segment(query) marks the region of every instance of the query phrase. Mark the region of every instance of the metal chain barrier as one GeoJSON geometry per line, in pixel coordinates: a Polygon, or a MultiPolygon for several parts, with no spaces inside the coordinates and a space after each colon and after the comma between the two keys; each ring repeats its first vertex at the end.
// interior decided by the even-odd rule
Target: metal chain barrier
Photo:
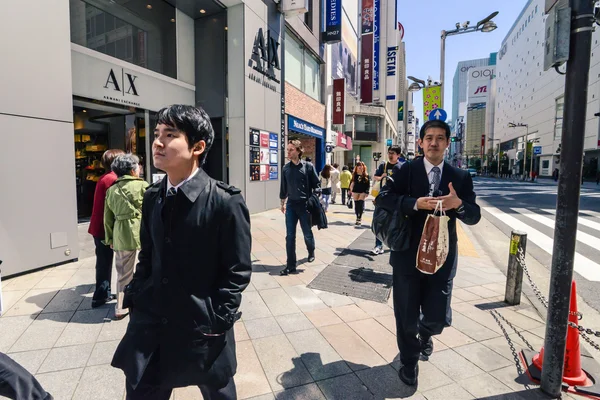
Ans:
{"type": "Polygon", "coordinates": [[[519,337],[523,342],[530,350],[535,351],[533,347],[522,334],[518,331],[516,327],[511,323],[496,310],[492,310],[490,311],[493,315],[495,314],[507,324],[519,337]]]}
{"type": "MultiPolygon", "coordinates": [[[[548,309],[548,301],[533,281],[526,266],[525,255],[521,247],[520,249],[519,247],[517,260],[521,266],[525,274],[534,293],[540,302],[548,309]]],[[[567,325],[578,330],[582,338],[596,350],[600,352],[600,345],[594,342],[588,335],[592,335],[600,339],[600,331],[596,331],[578,324],[569,321],[567,325]]],[[[582,320],[583,316],[581,312],[574,313],[570,312],[570,315],[576,315],[578,320],[582,320]]],[[[518,333],[512,325],[503,317],[499,314],[500,317],[505,321],[518,333]]],[[[531,348],[531,347],[527,342],[526,344],[531,348]]],[[[520,333],[519,336],[523,339],[520,333]]]]}
{"type": "Polygon", "coordinates": [[[525,259],[525,255],[522,248],[519,248],[518,252],[518,256],[517,260],[521,266],[525,274],[534,293],[540,302],[547,308],[548,306],[548,302],[546,298],[537,286],[533,281],[527,268],[525,259]]]}
{"type": "MultiPolygon", "coordinates": [[[[496,310],[489,310],[490,313],[502,331],[512,353],[515,363],[516,368],[519,376],[522,376],[524,373],[519,357],[512,340],[501,322],[498,317],[499,316],[506,321],[496,310]]],[[[523,387],[528,391],[530,387],[526,382],[523,387]]]]}

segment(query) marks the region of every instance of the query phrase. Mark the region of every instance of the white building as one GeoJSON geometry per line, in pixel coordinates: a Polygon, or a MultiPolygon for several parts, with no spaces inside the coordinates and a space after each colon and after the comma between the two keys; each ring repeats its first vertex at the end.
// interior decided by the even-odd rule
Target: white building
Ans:
{"type": "Polygon", "coordinates": [[[152,164],[151,145],[157,110],[175,103],[203,106],[210,116],[216,137],[204,167],[210,175],[240,188],[252,213],[279,207],[279,174],[286,132],[282,112],[284,85],[281,68],[284,20],[275,2],[247,2],[243,0],[181,2],[173,0],[142,1],[82,0],[45,0],[32,3],[13,0],[4,10],[5,21],[0,28],[4,60],[0,82],[0,121],[4,129],[0,160],[2,191],[0,214],[0,252],[4,276],[75,260],[79,257],[78,223],[85,223],[90,216],[96,182],[104,172],[99,160],[106,149],[117,148],[137,154],[142,161],[144,178],[151,182],[157,171],[152,164]],[[254,154],[270,154],[268,158],[255,159],[254,154]]]}
{"type": "MultiPolygon", "coordinates": [[[[497,92],[495,120],[495,134],[502,142],[502,150],[508,156],[510,168],[518,164],[517,160],[523,157],[524,135],[530,131],[529,140],[540,139],[534,146],[541,146],[541,154],[535,157],[534,170],[541,176],[551,176],[554,169],[558,167],[557,151],[561,141],[565,78],[553,69],[544,72],[543,65],[545,20],[544,12],[545,0],[529,0],[502,43],[497,62],[497,92]],[[528,127],[508,128],[510,122],[517,124],[526,124],[528,127]]],[[[598,41],[600,37],[600,32],[594,31],[592,38],[592,56],[589,80],[584,149],[585,153],[584,176],[589,177],[595,176],[598,166],[598,158],[599,120],[594,114],[600,112],[600,55],[598,41]]]]}

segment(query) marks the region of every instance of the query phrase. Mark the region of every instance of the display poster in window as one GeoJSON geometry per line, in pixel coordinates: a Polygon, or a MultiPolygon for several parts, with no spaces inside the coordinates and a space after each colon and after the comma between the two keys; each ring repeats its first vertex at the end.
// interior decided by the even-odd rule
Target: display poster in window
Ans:
{"type": "Polygon", "coordinates": [[[260,147],[263,148],[268,148],[269,146],[269,133],[264,131],[260,131],[260,147]]]}
{"type": "Polygon", "coordinates": [[[275,165],[278,163],[278,151],[276,150],[271,150],[270,153],[270,164],[275,165]]]}
{"type": "Polygon", "coordinates": [[[260,165],[260,180],[263,181],[268,181],[269,179],[269,166],[267,165],[260,165]]]}
{"type": "Polygon", "coordinates": [[[260,133],[259,131],[254,129],[250,129],[250,146],[260,146],[260,133]]]}
{"type": "Polygon", "coordinates": [[[261,146],[260,151],[260,164],[263,165],[268,165],[270,162],[270,153],[268,148],[262,148],[261,146]]]}
{"type": "Polygon", "coordinates": [[[270,133],[269,146],[269,148],[273,149],[277,149],[278,147],[278,135],[275,133],[270,133]]]}
{"type": "Polygon", "coordinates": [[[274,180],[278,179],[278,166],[273,166],[272,164],[269,168],[269,176],[270,180],[274,180]]]}
{"type": "Polygon", "coordinates": [[[251,145],[250,150],[250,164],[260,164],[260,148],[258,147],[252,147],[251,145]]]}
{"type": "Polygon", "coordinates": [[[250,165],[250,180],[253,181],[259,181],[260,179],[260,165],[250,165]]]}

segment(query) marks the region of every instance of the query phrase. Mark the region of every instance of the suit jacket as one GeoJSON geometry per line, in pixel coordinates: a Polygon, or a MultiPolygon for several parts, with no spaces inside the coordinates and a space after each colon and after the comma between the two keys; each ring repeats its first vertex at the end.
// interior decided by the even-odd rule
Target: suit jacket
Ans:
{"type": "MultiPolygon", "coordinates": [[[[401,166],[397,165],[394,169],[393,177],[394,181],[386,183],[386,188],[404,196],[401,203],[402,210],[410,218],[411,230],[411,242],[408,250],[403,252],[391,252],[390,263],[398,273],[410,275],[422,273],[416,269],[416,258],[420,240],[427,216],[434,211],[414,210],[418,197],[428,197],[430,185],[423,159],[418,158],[409,163],[405,163],[401,166]]],[[[456,218],[468,225],[473,225],[479,222],[481,216],[479,207],[476,203],[476,196],[474,192],[472,178],[468,172],[454,167],[444,161],[444,164],[439,189],[444,196],[450,193],[448,185],[451,181],[459,198],[463,201],[464,209],[462,216],[458,215],[455,210],[451,210],[446,213],[450,219],[448,223],[449,237],[449,252],[446,262],[434,276],[443,279],[452,279],[456,272],[457,248],[456,218]]]]}
{"type": "Polygon", "coordinates": [[[127,288],[125,302],[131,305],[130,321],[125,335],[115,353],[112,365],[123,370],[129,382],[136,387],[152,355],[159,350],[161,378],[158,384],[170,387],[178,387],[210,383],[215,387],[224,386],[236,371],[235,343],[232,329],[241,300],[241,293],[249,284],[251,273],[251,239],[249,214],[240,190],[214,180],[201,169],[192,179],[180,187],[175,196],[166,197],[166,179],[149,187],[144,196],[141,227],[141,250],[133,281],[127,288]]]}

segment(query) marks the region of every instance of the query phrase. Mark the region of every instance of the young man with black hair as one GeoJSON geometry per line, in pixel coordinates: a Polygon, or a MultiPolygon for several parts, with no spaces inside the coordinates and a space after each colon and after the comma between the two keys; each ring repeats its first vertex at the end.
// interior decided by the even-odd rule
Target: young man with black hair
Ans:
{"type": "Polygon", "coordinates": [[[154,165],[167,173],[162,181],[150,186],[144,196],[140,233],[141,247],[138,264],[132,282],[126,287],[123,307],[130,308],[130,321],[125,335],[115,353],[112,365],[123,370],[126,376],[127,400],[169,400],[173,388],[197,385],[205,399],[231,400],[237,397],[233,379],[237,366],[233,325],[237,318],[243,291],[249,283],[251,274],[251,238],[249,213],[240,190],[211,178],[201,168],[215,137],[208,114],[202,109],[185,105],[174,105],[158,111],[152,149],[154,165]]]}
{"type": "MultiPolygon", "coordinates": [[[[403,156],[401,150],[400,146],[396,145],[388,147],[388,161],[380,164],[374,175],[373,179],[376,181],[380,181],[383,187],[385,184],[384,178],[388,177],[393,175],[393,170],[395,166],[399,164],[401,166],[405,161],[403,156]],[[402,158],[402,161],[399,159],[402,158]]],[[[374,255],[382,254],[384,251],[382,242],[376,238],[375,245],[371,253],[374,255]]]]}
{"type": "Polygon", "coordinates": [[[450,128],[444,121],[427,121],[421,129],[419,143],[425,156],[414,160],[408,165],[394,167],[394,183],[389,182],[386,188],[404,196],[401,206],[404,213],[409,216],[411,231],[410,245],[408,250],[401,252],[391,251],[390,262],[393,268],[393,296],[397,333],[397,338],[402,366],[399,372],[400,379],[408,385],[416,385],[418,375],[418,363],[420,356],[429,357],[433,351],[432,336],[441,333],[445,327],[451,325],[451,296],[453,281],[456,272],[458,255],[456,226],[457,219],[468,225],[474,225],[480,221],[480,209],[476,202],[472,179],[469,173],[444,162],[445,151],[449,145],[450,128]],[[438,202],[442,200],[443,208],[450,219],[448,223],[449,237],[449,251],[445,263],[436,273],[429,275],[420,272],[416,267],[417,254],[421,237],[427,216],[433,212],[438,202]]]}
{"type": "Polygon", "coordinates": [[[307,207],[309,199],[313,191],[318,189],[320,185],[319,179],[312,163],[300,160],[304,149],[300,140],[290,140],[287,147],[287,156],[290,161],[282,169],[280,188],[281,212],[285,214],[286,228],[286,248],[287,258],[286,267],[280,272],[281,276],[296,272],[297,263],[296,254],[296,229],[299,221],[304,236],[304,240],[308,251],[308,262],[313,262],[315,258],[315,240],[312,232],[310,215],[307,207]]]}

